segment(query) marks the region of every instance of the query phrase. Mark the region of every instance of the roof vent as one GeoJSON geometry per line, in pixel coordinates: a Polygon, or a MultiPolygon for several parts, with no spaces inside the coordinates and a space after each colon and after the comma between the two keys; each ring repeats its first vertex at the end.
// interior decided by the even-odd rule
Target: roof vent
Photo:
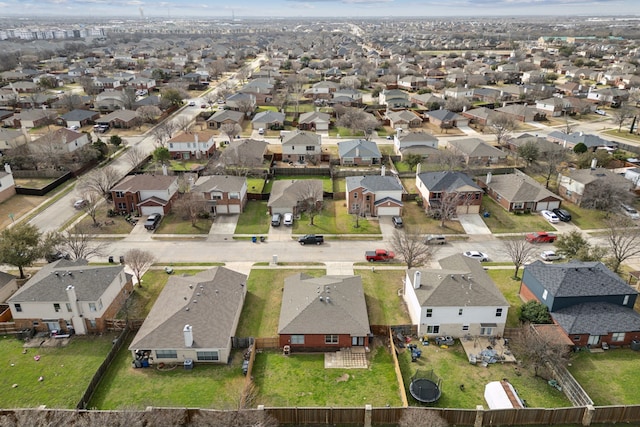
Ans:
{"type": "Polygon", "coordinates": [[[188,307],[186,307],[185,311],[189,311],[191,309],[188,307]]]}
{"type": "Polygon", "coordinates": [[[189,288],[192,289],[193,289],[193,285],[191,284],[189,284],[189,288]]]}
{"type": "Polygon", "coordinates": [[[320,302],[323,302],[324,300],[324,299],[321,295],[319,298],[320,302]]]}
{"type": "Polygon", "coordinates": [[[329,303],[331,302],[330,297],[327,296],[326,298],[326,302],[329,303]]]}

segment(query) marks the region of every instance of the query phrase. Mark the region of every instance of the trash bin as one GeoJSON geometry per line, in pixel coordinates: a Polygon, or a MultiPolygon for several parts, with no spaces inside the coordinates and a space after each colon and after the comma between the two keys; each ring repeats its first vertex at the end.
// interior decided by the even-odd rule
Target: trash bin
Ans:
{"type": "Polygon", "coordinates": [[[124,256],[120,256],[119,259],[120,264],[124,264],[125,263],[124,256]]]}
{"type": "Polygon", "coordinates": [[[483,217],[487,218],[490,217],[490,213],[486,211],[483,213],[483,217]]]}
{"type": "Polygon", "coordinates": [[[630,345],[631,350],[638,351],[640,351],[640,340],[632,340],[631,344],[630,345]]]}
{"type": "Polygon", "coordinates": [[[185,359],[184,362],[184,369],[187,370],[192,370],[193,368],[193,360],[191,359],[185,359]]]}
{"type": "Polygon", "coordinates": [[[110,263],[114,263],[114,258],[113,256],[109,256],[108,261],[110,263]]]}
{"type": "Polygon", "coordinates": [[[252,242],[255,243],[257,242],[257,237],[255,236],[252,237],[252,242]]]}

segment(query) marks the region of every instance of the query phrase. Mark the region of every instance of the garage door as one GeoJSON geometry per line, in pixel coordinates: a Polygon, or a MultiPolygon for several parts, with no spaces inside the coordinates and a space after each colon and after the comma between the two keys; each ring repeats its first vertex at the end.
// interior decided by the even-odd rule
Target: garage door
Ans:
{"type": "Polygon", "coordinates": [[[145,216],[154,213],[158,213],[162,215],[164,215],[163,207],[159,206],[145,206],[141,207],[141,215],[145,216]]]}
{"type": "Polygon", "coordinates": [[[228,212],[227,206],[225,205],[216,205],[215,210],[216,208],[216,214],[227,214],[228,212]]]}
{"type": "Polygon", "coordinates": [[[279,213],[282,215],[283,215],[286,213],[292,212],[292,210],[291,208],[273,207],[272,206],[271,212],[272,214],[279,213]]]}
{"type": "Polygon", "coordinates": [[[545,210],[549,210],[549,206],[548,208],[549,203],[547,202],[540,202],[536,204],[536,211],[541,212],[539,211],[545,210]]]}
{"type": "Polygon", "coordinates": [[[229,213],[232,214],[239,213],[241,212],[240,207],[240,205],[229,205],[229,213]]]}
{"type": "Polygon", "coordinates": [[[560,201],[557,201],[553,202],[549,202],[548,205],[548,210],[551,210],[556,209],[560,207],[560,201]]]}
{"type": "Polygon", "coordinates": [[[400,207],[394,206],[390,207],[379,207],[377,208],[377,212],[378,216],[393,216],[400,215],[400,207]]]}

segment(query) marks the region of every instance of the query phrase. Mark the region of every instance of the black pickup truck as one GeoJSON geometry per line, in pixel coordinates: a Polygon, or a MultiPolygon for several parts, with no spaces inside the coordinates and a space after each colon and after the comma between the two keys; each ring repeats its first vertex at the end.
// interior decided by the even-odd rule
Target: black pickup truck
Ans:
{"type": "Polygon", "coordinates": [[[310,234],[299,237],[298,241],[301,245],[310,244],[314,244],[319,245],[323,243],[324,239],[322,235],[318,235],[310,234]]]}

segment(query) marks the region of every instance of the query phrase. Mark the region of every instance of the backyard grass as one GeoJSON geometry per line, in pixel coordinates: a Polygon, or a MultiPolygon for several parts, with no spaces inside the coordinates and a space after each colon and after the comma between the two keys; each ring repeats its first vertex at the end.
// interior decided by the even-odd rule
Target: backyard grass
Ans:
{"type": "MultiPolygon", "coordinates": [[[[506,269],[490,269],[486,272],[493,281],[511,306],[508,311],[506,323],[506,328],[515,328],[521,326],[518,317],[518,309],[523,303],[519,296],[520,280],[513,279],[513,274],[515,270],[515,267],[511,267],[506,269]]],[[[522,275],[522,269],[520,269],[519,274],[522,275]]]]}
{"type": "Polygon", "coordinates": [[[302,272],[310,276],[317,277],[327,274],[324,269],[252,269],[247,282],[247,293],[240,320],[236,333],[237,337],[276,337],[277,333],[284,282],[286,277],[302,272]]]}
{"type": "Polygon", "coordinates": [[[333,191],[334,193],[339,192],[346,192],[346,179],[344,178],[334,178],[333,183],[333,191]]]}
{"type": "Polygon", "coordinates": [[[410,406],[421,405],[409,394],[409,384],[417,369],[432,371],[442,380],[441,388],[442,392],[441,400],[431,406],[442,408],[454,408],[475,409],[476,405],[487,407],[484,397],[484,389],[486,384],[492,381],[498,381],[506,378],[514,386],[520,397],[526,401],[529,407],[544,408],[571,407],[570,403],[563,393],[548,385],[546,380],[534,376],[532,371],[522,366],[518,366],[521,375],[517,375],[515,370],[516,364],[502,363],[489,364],[486,368],[479,365],[471,365],[464,350],[459,342],[446,349],[440,348],[432,343],[425,347],[418,343],[418,347],[422,350],[422,356],[415,362],[411,362],[411,354],[405,348],[399,356],[399,362],[410,406]],[[459,387],[464,383],[464,391],[459,387]]]}
{"type": "Polygon", "coordinates": [[[187,160],[189,161],[181,160],[171,160],[170,162],[169,169],[178,172],[187,172],[197,170],[198,168],[206,166],[209,160],[205,159],[203,160],[187,160]]]}
{"type": "Polygon", "coordinates": [[[138,369],[132,367],[132,356],[128,348],[134,335],[132,334],[130,339],[125,343],[105,375],[89,405],[90,408],[101,409],[143,409],[149,406],[164,407],[193,407],[223,409],[236,409],[245,383],[241,368],[242,356],[240,352],[233,353],[231,364],[215,365],[195,363],[193,370],[184,370],[181,365],[172,370],[159,370],[154,367],[138,369]]]}
{"type": "Polygon", "coordinates": [[[101,336],[74,336],[67,346],[51,348],[30,348],[23,354],[23,341],[4,336],[0,341],[0,364],[2,371],[0,378],[0,386],[3,391],[0,395],[0,408],[33,408],[43,405],[52,408],[61,408],[74,409],[94,374],[110,350],[115,334],[105,334],[101,336]],[[38,361],[34,360],[35,355],[41,356],[38,361]],[[41,376],[44,381],[37,381],[41,376]]]}
{"type": "MultiPolygon", "coordinates": [[[[156,231],[157,234],[208,234],[212,225],[211,219],[197,219],[195,227],[192,225],[191,219],[185,219],[174,213],[168,213],[161,221],[156,231]]],[[[144,218],[140,219],[144,221],[144,218]]]]}
{"type": "Polygon", "coordinates": [[[329,201],[325,200],[323,209],[321,213],[314,217],[314,226],[310,225],[309,217],[306,213],[301,214],[300,219],[294,222],[293,228],[293,232],[297,234],[381,234],[381,230],[377,221],[364,218],[358,218],[358,226],[356,229],[356,222],[354,215],[348,214],[345,201],[329,201]]]}
{"type": "Polygon", "coordinates": [[[235,231],[235,234],[250,234],[255,235],[268,233],[270,225],[266,201],[261,201],[249,200],[245,207],[243,212],[239,216],[235,231]]]}
{"type": "Polygon", "coordinates": [[[275,180],[292,180],[313,179],[317,179],[322,180],[323,191],[328,192],[333,192],[333,183],[331,177],[327,176],[306,175],[300,176],[286,176],[277,176],[272,180],[268,180],[263,189],[263,193],[270,193],[275,180]]]}
{"type": "Polygon", "coordinates": [[[490,217],[484,217],[483,219],[488,228],[494,233],[522,233],[534,231],[555,231],[555,228],[547,221],[539,215],[535,214],[516,214],[508,212],[494,201],[488,197],[483,197],[480,212],[488,212],[490,217]]]}
{"type": "Polygon", "coordinates": [[[271,407],[361,407],[366,404],[378,407],[390,406],[394,407],[401,406],[400,396],[391,356],[385,347],[379,346],[372,349],[368,356],[370,365],[368,369],[324,369],[324,354],[294,354],[288,357],[283,356],[281,352],[265,352],[257,354],[252,372],[258,389],[256,403],[271,407]]]}
{"type": "Polygon", "coordinates": [[[263,189],[265,185],[265,181],[264,178],[256,178],[248,177],[247,180],[247,191],[250,193],[262,193],[263,189]]]}
{"type": "Polygon", "coordinates": [[[29,188],[35,188],[39,189],[44,187],[56,180],[53,178],[15,178],[14,181],[16,186],[24,187],[29,188]]]}
{"type": "Polygon", "coordinates": [[[573,354],[571,365],[568,369],[592,399],[596,406],[619,405],[640,405],[640,372],[638,368],[638,352],[627,349],[615,349],[600,353],[592,353],[584,351],[573,354]]]}
{"type": "Polygon", "coordinates": [[[398,290],[402,289],[405,272],[401,270],[378,270],[374,272],[369,268],[356,270],[355,274],[361,276],[365,295],[369,321],[370,325],[402,325],[411,323],[403,298],[398,294],[398,290]]]}

